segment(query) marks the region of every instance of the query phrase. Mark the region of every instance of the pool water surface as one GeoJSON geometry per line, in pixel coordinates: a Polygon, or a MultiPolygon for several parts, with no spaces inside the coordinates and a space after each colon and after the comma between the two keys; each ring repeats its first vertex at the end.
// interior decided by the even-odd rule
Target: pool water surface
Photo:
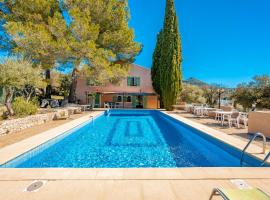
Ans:
{"type": "MultiPolygon", "coordinates": [[[[73,130],[34,149],[3,165],[2,167],[29,168],[153,168],[199,167],[240,167],[240,151],[197,130],[185,124],[174,119],[159,111],[153,110],[112,110],[108,113],[106,112],[94,120],[86,123],[80,127],[73,130]]],[[[249,156],[245,156],[245,166],[259,166],[259,161],[254,158],[249,156]]]]}

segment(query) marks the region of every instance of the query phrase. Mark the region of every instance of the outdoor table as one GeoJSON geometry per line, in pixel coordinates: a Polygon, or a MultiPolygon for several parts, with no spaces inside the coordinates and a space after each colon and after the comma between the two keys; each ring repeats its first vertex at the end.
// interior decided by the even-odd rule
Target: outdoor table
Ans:
{"type": "Polygon", "coordinates": [[[207,115],[209,110],[213,110],[214,108],[205,107],[203,108],[202,109],[202,115],[207,115]]]}
{"type": "Polygon", "coordinates": [[[194,114],[199,116],[200,114],[201,116],[201,111],[203,107],[194,107],[194,111],[193,109],[194,114]]]}
{"type": "Polygon", "coordinates": [[[82,111],[86,111],[90,106],[91,105],[80,105],[80,106],[82,109],[82,111]]]}
{"type": "Polygon", "coordinates": [[[194,109],[194,113],[199,116],[201,116],[205,115],[208,110],[212,110],[214,108],[202,107],[195,107],[194,109]]]}
{"type": "Polygon", "coordinates": [[[218,116],[218,122],[221,122],[222,123],[222,127],[224,122],[225,116],[230,116],[234,113],[231,111],[216,111],[216,114],[220,115],[220,119],[218,116]]]}

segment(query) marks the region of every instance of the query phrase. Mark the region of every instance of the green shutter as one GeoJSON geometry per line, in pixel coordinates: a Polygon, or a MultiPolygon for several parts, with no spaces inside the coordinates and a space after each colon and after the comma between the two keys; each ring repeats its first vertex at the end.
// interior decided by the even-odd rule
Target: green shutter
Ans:
{"type": "Polygon", "coordinates": [[[114,103],[117,102],[117,96],[113,96],[113,101],[114,103]]]}
{"type": "Polygon", "coordinates": [[[96,94],[95,97],[95,104],[100,106],[100,94],[96,94]]]}
{"type": "Polygon", "coordinates": [[[132,79],[133,78],[129,77],[127,79],[127,85],[130,86],[131,86],[132,79]]]}
{"type": "Polygon", "coordinates": [[[143,106],[145,110],[147,107],[147,98],[148,100],[147,96],[144,96],[143,99],[143,106]]]}
{"type": "Polygon", "coordinates": [[[140,86],[140,77],[136,77],[136,86],[140,86]]]}
{"type": "Polygon", "coordinates": [[[137,103],[137,99],[136,96],[132,96],[131,99],[132,97],[132,107],[135,108],[136,108],[137,103]]]}

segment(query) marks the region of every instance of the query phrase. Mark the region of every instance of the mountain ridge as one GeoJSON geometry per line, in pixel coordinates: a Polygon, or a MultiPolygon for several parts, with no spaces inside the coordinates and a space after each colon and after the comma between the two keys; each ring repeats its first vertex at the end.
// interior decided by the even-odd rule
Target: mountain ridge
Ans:
{"type": "Polygon", "coordinates": [[[209,84],[198,79],[193,77],[191,77],[187,79],[182,82],[192,85],[203,86],[209,86],[209,84]]]}

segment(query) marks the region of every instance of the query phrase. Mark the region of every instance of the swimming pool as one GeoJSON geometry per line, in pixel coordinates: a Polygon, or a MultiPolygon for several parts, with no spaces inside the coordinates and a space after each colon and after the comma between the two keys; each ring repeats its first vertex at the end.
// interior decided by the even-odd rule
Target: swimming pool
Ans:
{"type": "MultiPolygon", "coordinates": [[[[112,110],[108,113],[106,112],[98,117],[93,122],[92,120],[52,140],[28,152],[1,166],[2,167],[29,168],[152,168],[201,167],[239,167],[241,152],[235,148],[230,146],[175,119],[159,111],[153,110],[112,110]]],[[[247,154],[244,159],[245,161],[245,166],[259,166],[260,162],[247,154]]]]}

